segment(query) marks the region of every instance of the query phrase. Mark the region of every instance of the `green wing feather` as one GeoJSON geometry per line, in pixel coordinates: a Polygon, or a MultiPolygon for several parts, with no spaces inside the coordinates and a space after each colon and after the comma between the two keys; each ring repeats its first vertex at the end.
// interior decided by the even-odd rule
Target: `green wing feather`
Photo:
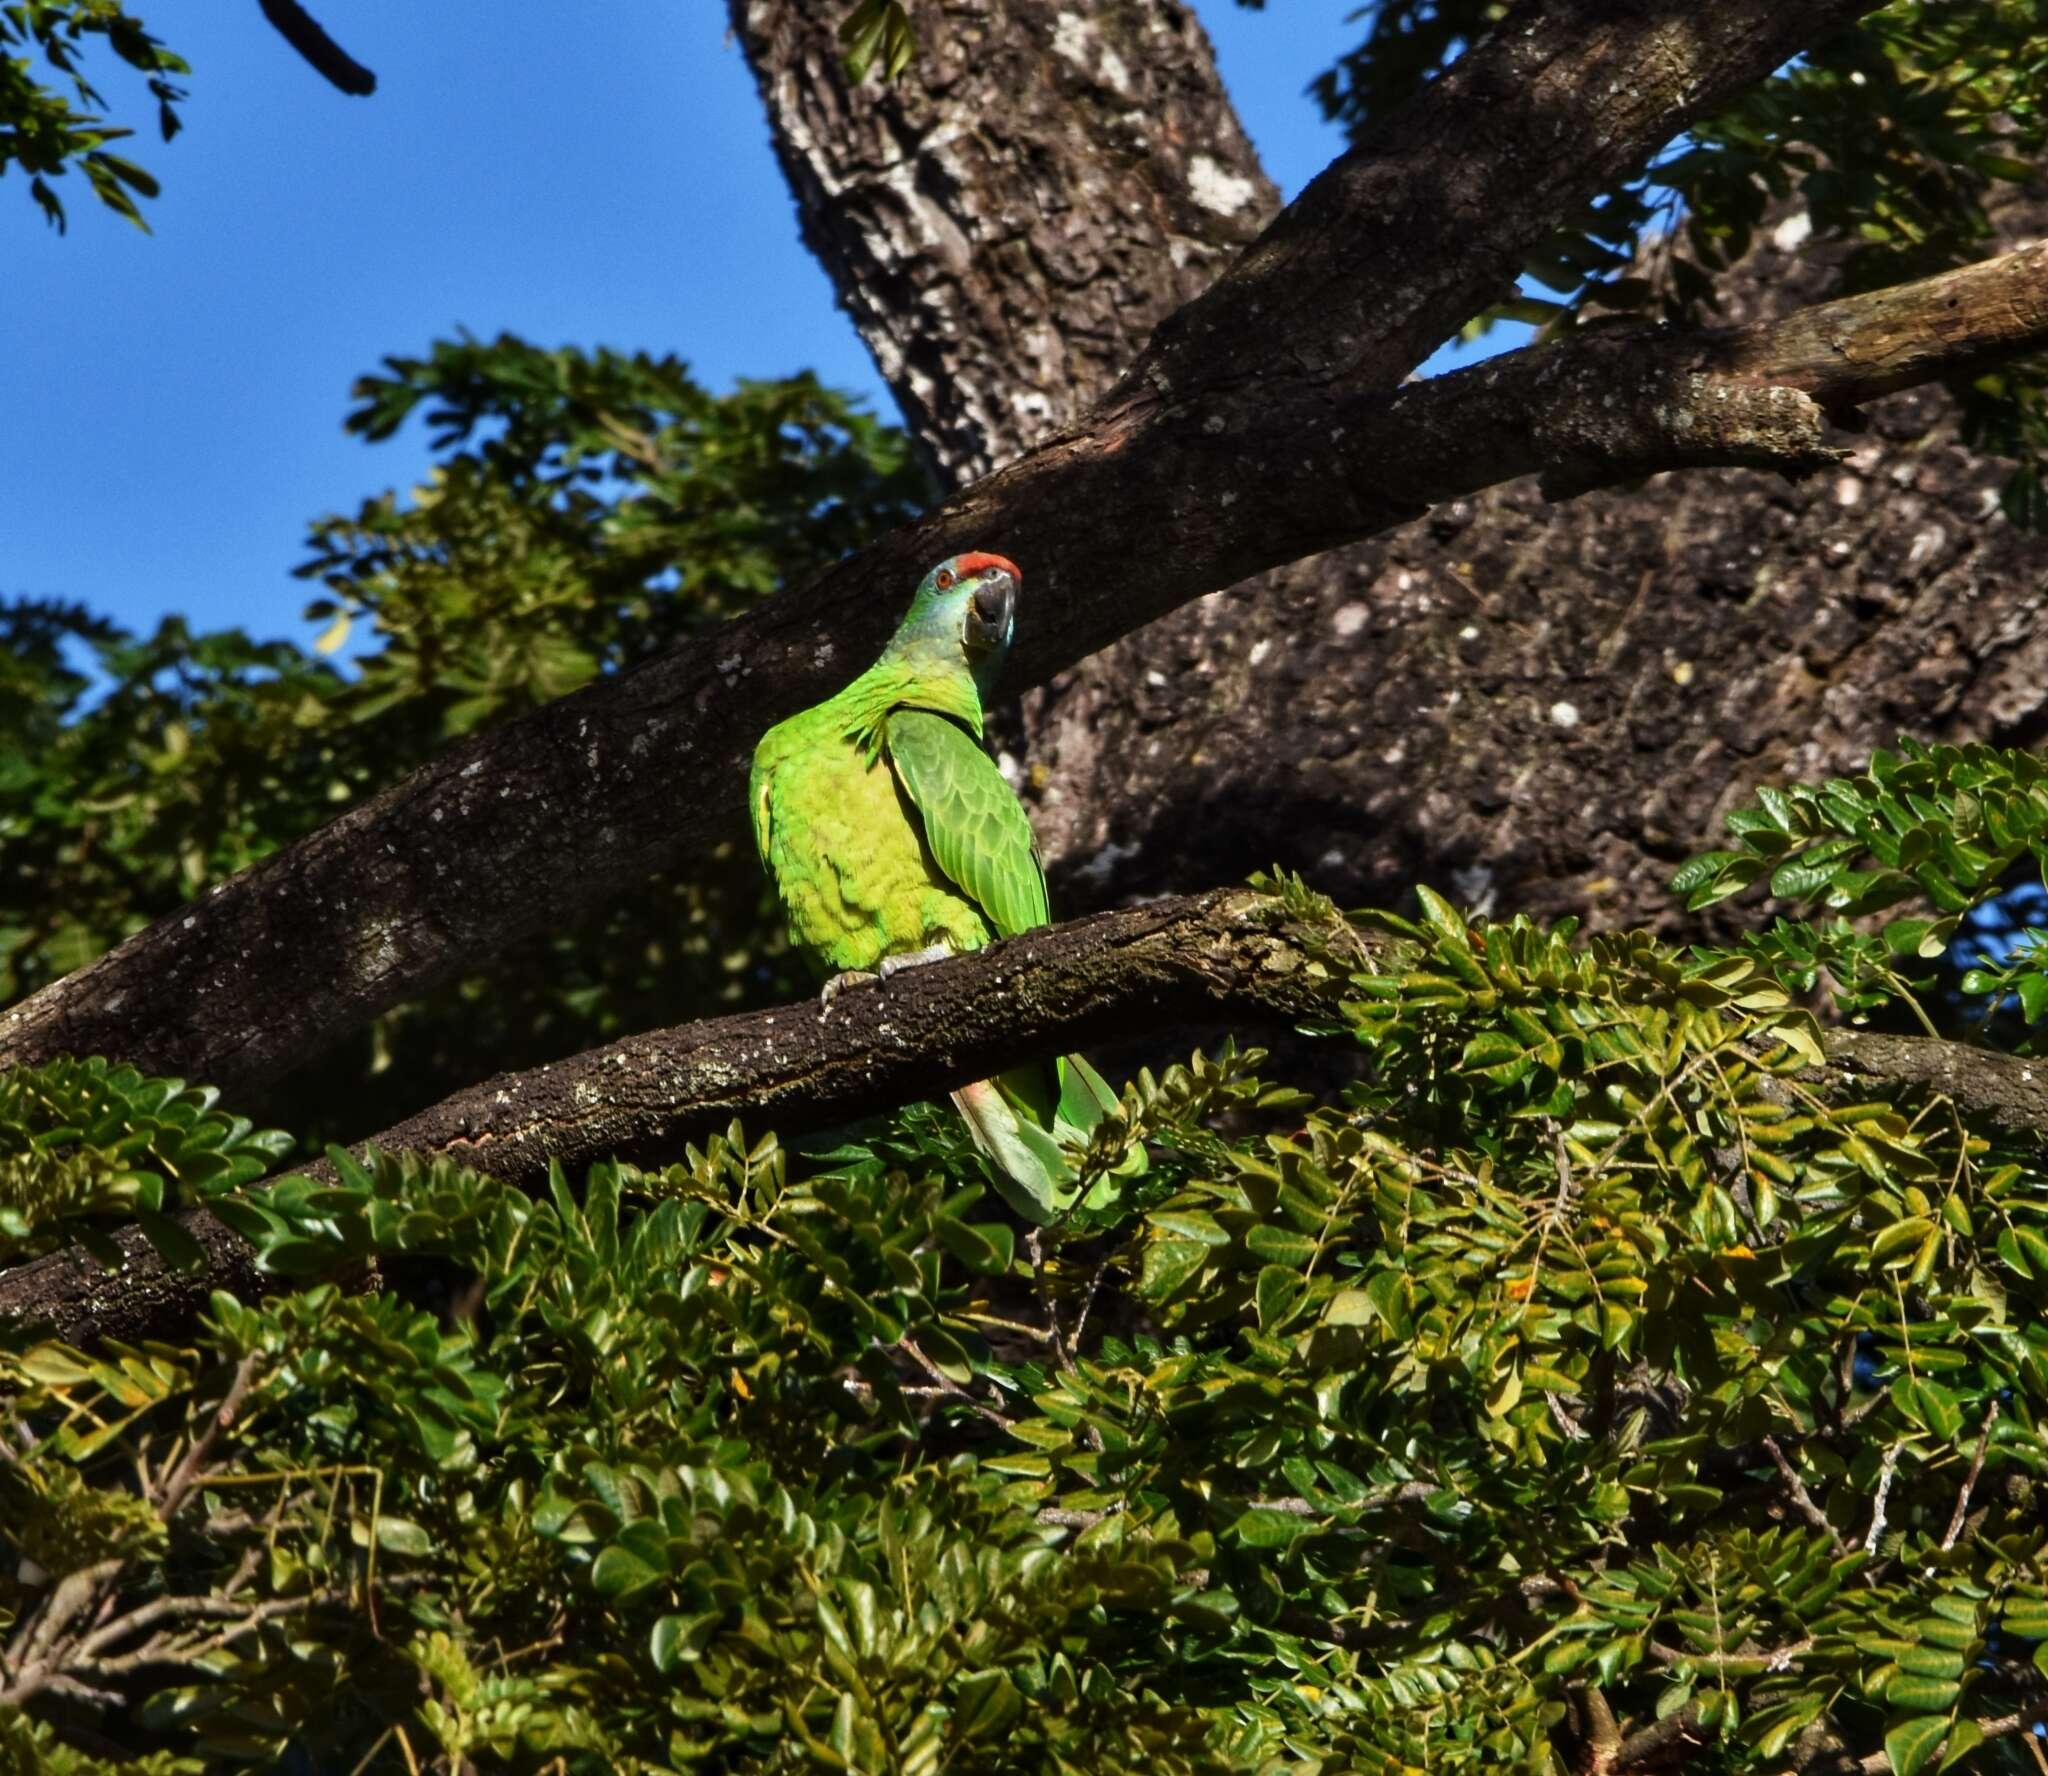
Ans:
{"type": "Polygon", "coordinates": [[[925,840],[942,873],[979,906],[998,936],[1007,937],[1049,922],[1049,900],[1035,836],[1021,803],[984,747],[955,721],[927,709],[897,708],[887,716],[885,743],[893,771],[923,820],[925,840]]]}

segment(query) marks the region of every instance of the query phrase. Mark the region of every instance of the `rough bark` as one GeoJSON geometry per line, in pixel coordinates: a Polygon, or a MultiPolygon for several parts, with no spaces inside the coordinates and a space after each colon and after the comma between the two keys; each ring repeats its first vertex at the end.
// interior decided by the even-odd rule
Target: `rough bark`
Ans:
{"type": "Polygon", "coordinates": [[[1052,0],[957,0],[918,8],[919,56],[904,79],[849,86],[838,31],[845,9],[826,0],[732,0],[731,17],[756,75],[806,243],[820,259],[945,485],[965,485],[1072,420],[1132,362],[1146,337],[1173,310],[1208,286],[1281,208],[1219,83],[1206,39],[1190,10],[1172,0],[1106,0],[1081,10],[1052,0]]]}
{"type": "MultiPolygon", "coordinates": [[[[376,1148],[445,1157],[525,1186],[543,1181],[552,1160],[575,1176],[600,1159],[671,1159],[684,1141],[742,1118],[792,1137],[946,1091],[1034,1056],[1114,1042],[1178,1022],[1225,1019],[1237,1028],[1341,1021],[1353,973],[1401,967],[1402,942],[1329,917],[1297,920],[1275,898],[1236,888],[1174,898],[1036,930],[991,948],[843,992],[827,1008],[813,1001],[656,1031],[471,1087],[372,1138],[376,1148]]],[[[74,1251],[0,1273],[0,1319],[40,1323],[69,1342],[175,1336],[217,1287],[251,1295],[272,1285],[255,1269],[249,1247],[204,1210],[178,1217],[201,1240],[207,1263],[192,1274],[168,1270],[137,1231],[119,1233],[125,1263],[113,1271],[74,1251]]],[[[2006,1132],[2039,1138],[2048,1132],[2048,1082],[2037,1062],[1930,1039],[1845,1031],[1828,1035],[1828,1065],[1805,1076],[1816,1090],[1853,1095],[1900,1088],[1939,1095],[2006,1132]]]]}
{"type": "Polygon", "coordinates": [[[1623,325],[1582,329],[1554,342],[1500,356],[1461,371],[1337,407],[1343,434],[1316,447],[1327,471],[1345,480],[1373,474],[1376,498],[1392,507],[1426,508],[1533,471],[1553,499],[1676,467],[1755,466],[1793,477],[1836,464],[1846,453],[1828,441],[1829,414],[1845,417],[1870,400],[1937,376],[1959,374],[2048,343],[2048,245],[2036,245],[1957,271],[1731,328],[1693,331],[1623,325]]]}
{"type": "MultiPolygon", "coordinates": [[[[908,587],[930,561],[973,543],[1032,562],[1031,604],[1014,663],[1019,682],[1031,684],[1195,595],[1380,526],[1391,513],[1370,489],[1333,483],[1303,451],[1313,432],[1278,420],[1287,398],[1311,406],[1364,399],[1498,291],[1525,251],[1565,214],[1684,124],[1871,0],[1732,0],[1694,17],[1679,0],[1583,0],[1542,9],[1483,42],[1307,193],[1320,227],[1345,236],[1326,266],[1346,278],[1282,348],[1264,317],[1269,266],[1258,243],[1205,299],[1198,329],[1210,367],[1181,337],[1086,419],[824,577],[706,639],[475,740],[0,1017],[0,1063],[63,1051],[102,1052],[232,1087],[270,1080],[389,1004],[733,830],[745,755],[767,723],[835,687],[879,645],[908,587]],[[1560,163],[1516,188],[1517,167],[1535,153],[1560,163]],[[1441,244],[1437,263],[1410,262],[1417,237],[1441,244]],[[1570,157],[1553,153],[1573,124],[1586,132],[1570,157]],[[1466,205],[1512,188],[1514,199],[1474,213],[1466,205]],[[1405,167],[1412,203],[1382,169],[1405,167]],[[1626,101],[1607,99],[1626,67],[1626,101]]],[[[1315,248],[1298,227],[1275,236],[1297,271],[1315,264],[1315,248]]]]}
{"type": "MultiPolygon", "coordinates": [[[[1220,1010],[1239,1020],[1296,1021],[1315,1012],[1330,981],[1273,901],[1246,890],[1220,890],[1037,930],[993,948],[841,993],[828,1008],[809,1002],[647,1033],[557,1063],[475,1085],[370,1139],[385,1150],[444,1155],[514,1182],[534,1183],[556,1159],[575,1176],[596,1160],[673,1157],[685,1139],[722,1128],[738,1115],[791,1137],[942,1092],[1044,1053],[1105,1042],[1220,1010]]],[[[208,1212],[192,1209],[175,1217],[205,1248],[206,1265],[190,1273],[170,1269],[136,1228],[114,1234],[124,1262],[113,1271],[76,1249],[0,1273],[0,1320],[36,1323],[69,1342],[177,1336],[218,1287],[253,1298],[272,1285],[255,1267],[252,1248],[208,1212]]],[[[303,1170],[332,1175],[324,1161],[303,1170]]]]}
{"type": "MultiPolygon", "coordinates": [[[[2048,703],[2048,638],[2039,629],[2048,540],[2012,526],[1997,509],[2006,466],[1968,448],[1946,396],[1926,389],[1882,402],[1840,468],[1797,485],[1749,472],[1671,478],[1553,506],[1529,480],[1446,505],[1386,540],[1282,571],[1253,597],[1236,589],[1183,610],[1026,700],[1026,739],[1036,823],[1062,905],[1085,906],[1281,861],[1344,900],[1384,901],[1427,879],[1477,906],[1587,916],[1603,925],[1670,922],[1678,913],[1664,886],[1677,860],[1714,842],[1722,813],[1763,783],[1849,772],[1898,736],[2034,744],[2048,703]]],[[[1732,315],[1777,312],[1824,281],[1796,249],[1800,217],[1730,285],[1732,315]]]]}
{"type": "MultiPolygon", "coordinates": [[[[1663,884],[1676,860],[1710,841],[1722,810],[1762,781],[1847,770],[1900,733],[2027,742],[2040,734],[2048,657],[2033,635],[2048,547],[1995,513],[2003,468],[1963,448],[1947,403],[1926,393],[1891,402],[1841,471],[1790,490],[1774,476],[1679,477],[1554,508],[1527,482],[1443,507],[1394,537],[1298,563],[1178,610],[1028,695],[1017,739],[1058,899],[1093,906],[1283,860],[1347,899],[1386,899],[1427,878],[1474,901],[1623,924],[1673,916],[1663,884]]],[[[746,36],[808,229],[818,229],[817,193],[848,161],[847,136],[887,141],[868,176],[929,192],[923,227],[998,238],[1009,215],[1033,213],[1011,180],[991,199],[934,171],[913,127],[883,133],[862,119],[881,106],[915,123],[935,114],[918,88],[945,63],[917,62],[897,88],[845,89],[825,0],[774,5],[775,33],[746,36]]],[[[1057,295],[1036,318],[1020,310],[1021,290],[996,334],[973,305],[853,308],[884,369],[917,351],[922,326],[944,336],[949,393],[967,407],[1016,382],[1011,340],[1061,323],[1057,295]]],[[[1092,187],[1088,205],[1060,205],[1064,168],[1046,147],[1076,127],[1052,101],[980,118],[990,157],[1047,174],[1033,198],[1062,216],[1068,254],[1101,256],[1133,195],[1092,187]]],[[[1796,215],[1723,284],[1730,319],[1781,311],[1824,294],[1829,274],[1796,215]]],[[[1098,395],[1117,350],[1098,346],[1123,311],[1097,300],[1087,318],[1092,351],[1049,396],[1048,424],[1065,424],[1098,395]]],[[[994,60],[1044,41],[1043,24],[1019,9],[953,5],[946,19],[973,10],[975,54],[994,60]]],[[[854,205],[832,224],[856,237],[825,258],[843,290],[864,281],[882,248],[859,240],[865,212],[854,205]]],[[[1228,115],[1212,62],[1184,57],[1175,68],[1177,100],[1197,115],[1228,115]]],[[[1179,275],[1156,241],[1124,273],[1138,299],[1179,275]]],[[[2024,209],[2010,215],[2010,243],[2041,229],[2024,209]]],[[[1149,311],[1125,333],[1133,355],[1154,319],[1149,311]]],[[[1128,32],[1178,10],[1155,0],[1128,32]]],[[[1087,91],[1061,89],[1069,112],[1086,114],[1087,91]]],[[[1002,439],[1005,453],[1032,442],[1028,429],[1002,439]]]]}

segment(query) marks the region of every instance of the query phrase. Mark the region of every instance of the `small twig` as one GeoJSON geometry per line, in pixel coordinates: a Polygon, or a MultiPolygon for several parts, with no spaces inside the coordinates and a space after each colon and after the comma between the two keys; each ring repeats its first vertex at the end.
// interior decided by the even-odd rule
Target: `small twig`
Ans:
{"type": "Polygon", "coordinates": [[[965,1404],[981,1416],[1005,1429],[1010,1429],[1014,1421],[983,1402],[945,1374],[918,1346],[909,1335],[899,1340],[899,1347],[932,1377],[944,1394],[965,1404]]]}
{"type": "Polygon", "coordinates": [[[1579,1420],[1573,1417],[1563,1404],[1560,1394],[1548,1390],[1544,1396],[1550,1414],[1562,1434],[1569,1440],[1585,1440],[1589,1434],[1579,1420]]]}
{"type": "Polygon", "coordinates": [[[73,1669],[104,1678],[120,1677],[142,1669],[198,1664],[269,1621],[351,1601],[349,1589],[336,1587],[303,1595],[242,1606],[239,1618],[212,1635],[181,1642],[163,1643],[153,1642],[133,1652],[108,1659],[75,1661],[73,1669]]]}
{"type": "Polygon", "coordinates": [[[1074,1370],[1073,1353],[1065,1335],[1058,1308],[1047,1278],[1040,1228],[1033,1226],[1027,1234],[1025,1245],[1032,1269],[1035,1290],[1045,1319],[1058,1366],[1062,1371],[1070,1373],[1074,1370]]]}
{"type": "Polygon", "coordinates": [[[363,1772],[367,1770],[383,1747],[394,1735],[395,1727],[387,1726],[348,1774],[348,1776],[363,1776],[363,1772]]]}
{"type": "Polygon", "coordinates": [[[1037,1523],[1053,1527],[1081,1529],[1091,1528],[1113,1513],[1101,1511],[1078,1511],[1046,1506],[1037,1512],[1034,1519],[1037,1523]]]}
{"type": "Polygon", "coordinates": [[[96,1629],[81,1641],[77,1650],[81,1659],[89,1660],[109,1646],[166,1620],[212,1615],[218,1618],[231,1618],[240,1614],[245,1607],[211,1595],[175,1595],[158,1598],[96,1629]]]}
{"type": "Polygon", "coordinates": [[[1872,1522],[1863,1544],[1864,1552],[1875,1554],[1885,1525],[1888,1496],[1899,1459],[1901,1444],[1894,1443],[1886,1448],[1874,1500],[1872,1522]]]}
{"type": "Polygon", "coordinates": [[[1767,1434],[1760,1440],[1784,1482],[1795,1506],[1810,1523],[1827,1535],[1837,1552],[1847,1552],[1847,1546],[1840,1533],[1813,1499],[1799,1476],[1782,1451],[1774,1435],[1767,1434]]]}
{"type": "Polygon", "coordinates": [[[18,1631],[13,1646],[0,1662],[0,1704],[19,1706],[47,1688],[58,1675],[59,1658],[54,1650],[79,1615],[98,1604],[101,1585],[121,1573],[126,1563],[118,1557],[85,1566],[65,1576],[18,1631]]]}
{"type": "Polygon", "coordinates": [[[1945,1551],[1953,1547],[1964,1527],[1972,1494],[1985,1460],[1990,1436],[2000,1410],[1998,1402],[1994,1399],[1989,1405],[1970,1466],[1959,1492],[1952,1517],[1940,1546],[1945,1551]]]}
{"type": "Polygon", "coordinates": [[[1072,1338],[1073,1347],[1078,1351],[1081,1347],[1086,1325],[1101,1283],[1111,1261],[1111,1255],[1105,1255],[1098,1263],[1085,1290],[1076,1320],[1072,1338]]]}
{"type": "Polygon", "coordinates": [[[104,1710],[126,1707],[126,1698],[115,1692],[95,1688],[73,1676],[62,1674],[51,1674],[42,1685],[44,1692],[104,1710]]]}
{"type": "Polygon", "coordinates": [[[1686,1662],[1710,1667],[1753,1666],[1764,1672],[1779,1673],[1795,1669],[1799,1659],[1816,1645],[1811,1636],[1771,1650],[1725,1653],[1705,1653],[1676,1647],[1651,1639],[1644,1650],[1655,1663],[1668,1666],[1686,1662]]]}
{"type": "Polygon", "coordinates": [[[168,1523],[191,1490],[222,1433],[233,1425],[253,1384],[260,1357],[253,1352],[242,1360],[221,1403],[175,1469],[166,1478],[154,1502],[160,1517],[168,1523]]]}

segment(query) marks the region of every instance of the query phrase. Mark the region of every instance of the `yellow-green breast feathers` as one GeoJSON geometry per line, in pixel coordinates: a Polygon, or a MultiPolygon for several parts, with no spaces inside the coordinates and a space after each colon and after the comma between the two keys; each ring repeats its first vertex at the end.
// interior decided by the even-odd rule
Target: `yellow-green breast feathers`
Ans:
{"type": "MultiPolygon", "coordinates": [[[[751,786],[757,844],[786,912],[794,940],[824,973],[873,970],[884,956],[915,951],[942,942],[958,952],[989,942],[992,926],[977,903],[936,862],[921,819],[888,760],[887,735],[897,716],[882,717],[881,746],[871,752],[857,733],[813,720],[834,708],[830,702],[771,729],[756,754],[751,786]]],[[[900,711],[937,724],[950,719],[922,711],[900,711]]],[[[957,727],[966,746],[979,748],[957,727]]]]}

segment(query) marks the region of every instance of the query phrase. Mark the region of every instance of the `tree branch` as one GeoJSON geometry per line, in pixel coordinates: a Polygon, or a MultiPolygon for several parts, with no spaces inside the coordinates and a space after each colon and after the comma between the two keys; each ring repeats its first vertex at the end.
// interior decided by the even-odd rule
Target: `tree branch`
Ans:
{"type": "Polygon", "coordinates": [[[1952,1042],[1858,1030],[1829,1031],[1825,1043],[1832,1069],[1849,1084],[1860,1078],[1885,1086],[1910,1086],[1946,1096],[1963,1110],[2007,1134],[2036,1138],[2048,1130],[2048,1062],[1952,1042]]]}
{"type": "MultiPolygon", "coordinates": [[[[813,1000],[641,1034],[558,1062],[475,1085],[373,1137],[367,1146],[448,1158],[523,1186],[539,1185],[553,1160],[573,1174],[609,1157],[658,1162],[672,1158],[681,1142],[739,1118],[793,1137],[947,1091],[1038,1056],[1135,1037],[1173,1023],[1215,1021],[1295,1027],[1338,1020],[1351,968],[1332,969],[1323,958],[1351,949],[1361,969],[1398,966],[1404,944],[1340,920],[1298,922],[1274,898],[1242,888],[1174,898],[1032,931],[993,947],[842,992],[827,1008],[813,1000]]],[[[0,1318],[38,1321],[69,1342],[173,1335],[218,1287],[253,1296],[277,1286],[255,1268],[250,1247],[203,1210],[178,1217],[202,1242],[208,1262],[193,1274],[169,1270],[137,1229],[115,1234],[125,1262],[112,1273],[78,1250],[47,1256],[0,1275],[0,1318]]],[[[1805,1074],[1814,1089],[1856,1097],[1885,1084],[1943,1093],[1969,1114],[2048,1140],[2048,1091],[2034,1082],[2035,1063],[1924,1038],[1830,1032],[1828,1067],[1805,1074]]]]}
{"type": "Polygon", "coordinates": [[[2048,243],[2040,243],[1969,267],[1884,290],[1828,302],[1742,328],[1682,331],[1623,324],[1599,325],[1359,404],[1342,416],[1341,460],[1353,474],[1373,473],[1380,494],[1416,510],[1533,472],[1553,499],[1666,470],[1720,466],[1769,467],[1794,476],[1830,464],[1842,454],[1825,441],[1829,418],[1916,383],[1972,373],[1993,362],[2048,346],[2048,243]]]}
{"type": "Polygon", "coordinates": [[[297,0],[258,0],[263,15],[308,64],[344,94],[367,97],[376,91],[376,75],[347,54],[297,0]]]}
{"type": "Polygon", "coordinates": [[[726,835],[737,824],[745,755],[766,723],[832,690],[877,650],[905,595],[931,561],[968,545],[1007,549],[1032,573],[1012,682],[1033,684],[1174,606],[1261,569],[1388,526],[1418,508],[1374,495],[1387,461],[1335,474],[1326,448],[1333,413],[1386,388],[1507,286],[1527,250],[1564,217],[1698,116],[1869,7],[1873,0],[1579,0],[1522,9],[1305,192],[1183,321],[1168,321],[1131,375],[1081,423],[825,576],[695,644],[478,738],[0,1016],[0,1063],[91,1051],[238,1089],[276,1078],[384,1008],[726,835]],[[1118,572],[1102,573],[1102,540],[1118,537],[1118,572]],[[681,772],[699,793],[675,794],[681,772]]]}
{"type": "MultiPolygon", "coordinates": [[[[1032,931],[992,948],[841,993],[827,1009],[813,1001],[660,1030],[472,1087],[375,1136],[369,1144],[388,1150],[443,1155],[520,1185],[538,1183],[554,1158],[572,1174],[605,1157],[667,1159],[686,1136],[722,1127],[735,1117],[797,1136],[998,1073],[1032,1056],[1143,1033],[1167,1023],[1227,1015],[1237,1020],[1295,1022],[1329,1013],[1330,978],[1305,947],[1316,934],[1290,924],[1270,898],[1247,890],[1218,890],[1032,931]]],[[[116,1233],[124,1263],[113,1273],[79,1250],[50,1255],[0,1275],[0,1317],[37,1321],[68,1342],[169,1335],[200,1310],[215,1287],[254,1297],[277,1283],[256,1270],[251,1248],[207,1211],[185,1211],[177,1220],[202,1240],[208,1262],[196,1273],[170,1270],[138,1229],[116,1233]]]]}

